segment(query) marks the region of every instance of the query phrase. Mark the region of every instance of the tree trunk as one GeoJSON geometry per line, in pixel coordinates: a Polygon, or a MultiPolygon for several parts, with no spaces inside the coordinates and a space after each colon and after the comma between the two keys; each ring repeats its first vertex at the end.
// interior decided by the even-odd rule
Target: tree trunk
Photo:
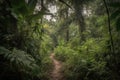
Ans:
{"type": "Polygon", "coordinates": [[[76,3],[75,2],[74,7],[76,15],[76,18],[78,22],[79,26],[79,30],[80,42],[81,44],[81,41],[85,41],[85,37],[84,33],[85,29],[85,22],[83,14],[82,15],[83,9],[83,5],[81,5],[83,4],[79,5],[76,3]]]}

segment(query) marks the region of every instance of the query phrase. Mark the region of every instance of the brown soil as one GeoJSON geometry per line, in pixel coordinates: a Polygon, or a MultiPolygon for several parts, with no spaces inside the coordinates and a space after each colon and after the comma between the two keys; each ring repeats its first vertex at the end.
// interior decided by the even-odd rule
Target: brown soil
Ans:
{"type": "Polygon", "coordinates": [[[52,59],[53,65],[54,66],[52,71],[50,75],[51,75],[51,79],[49,80],[63,80],[63,76],[61,71],[62,65],[63,64],[59,61],[55,59],[55,54],[53,52],[50,56],[51,61],[52,59]]]}

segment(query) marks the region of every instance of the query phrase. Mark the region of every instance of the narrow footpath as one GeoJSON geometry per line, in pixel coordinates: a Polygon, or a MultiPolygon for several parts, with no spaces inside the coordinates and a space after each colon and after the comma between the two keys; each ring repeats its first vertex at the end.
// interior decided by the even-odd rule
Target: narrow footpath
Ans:
{"type": "Polygon", "coordinates": [[[53,52],[50,56],[51,61],[52,59],[53,65],[54,66],[52,71],[51,74],[51,79],[49,80],[63,80],[63,76],[61,71],[62,65],[63,64],[59,61],[55,59],[55,54],[53,52]]]}

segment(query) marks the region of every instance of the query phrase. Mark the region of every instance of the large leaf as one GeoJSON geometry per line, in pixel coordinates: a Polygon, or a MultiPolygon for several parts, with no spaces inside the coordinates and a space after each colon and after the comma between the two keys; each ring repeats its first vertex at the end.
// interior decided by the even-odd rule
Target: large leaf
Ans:
{"type": "Polygon", "coordinates": [[[29,10],[32,14],[33,13],[37,3],[37,0],[29,0],[28,4],[29,10]]]}
{"type": "Polygon", "coordinates": [[[24,16],[28,14],[29,13],[27,5],[28,4],[24,1],[26,0],[11,0],[12,10],[14,13],[18,14],[22,14],[24,16]]]}
{"type": "Polygon", "coordinates": [[[117,9],[116,11],[111,14],[111,19],[115,19],[120,16],[120,9],[117,9]]]}

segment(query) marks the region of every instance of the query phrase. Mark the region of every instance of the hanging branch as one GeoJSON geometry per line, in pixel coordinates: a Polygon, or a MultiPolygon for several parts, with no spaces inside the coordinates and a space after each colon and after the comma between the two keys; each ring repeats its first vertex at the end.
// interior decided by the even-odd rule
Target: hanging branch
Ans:
{"type": "Polygon", "coordinates": [[[110,38],[111,44],[111,49],[113,53],[115,53],[113,40],[111,29],[111,25],[110,16],[109,10],[107,4],[105,0],[103,0],[106,10],[108,18],[108,26],[110,38]]]}
{"type": "Polygon", "coordinates": [[[72,9],[72,7],[63,0],[59,0],[59,1],[67,6],[72,9]]]}

